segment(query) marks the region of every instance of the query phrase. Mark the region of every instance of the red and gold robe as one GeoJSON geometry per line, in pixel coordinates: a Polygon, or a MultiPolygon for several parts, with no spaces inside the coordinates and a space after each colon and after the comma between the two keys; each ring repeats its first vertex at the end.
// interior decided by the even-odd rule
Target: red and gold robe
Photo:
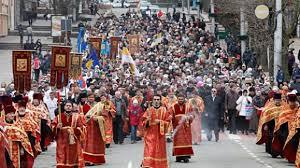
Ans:
{"type": "Polygon", "coordinates": [[[14,168],[32,168],[34,163],[34,156],[32,148],[28,137],[27,134],[23,128],[17,123],[13,123],[15,124],[7,124],[5,127],[5,134],[8,140],[9,144],[9,151],[14,168]]]}
{"type": "MultiPolygon", "coordinates": [[[[177,97],[174,96],[173,98],[167,97],[162,97],[162,102],[163,106],[165,106],[170,113],[173,107],[177,102],[177,97]]],[[[170,137],[171,135],[171,133],[173,129],[172,120],[169,126],[167,135],[168,134],[170,137]]]]}
{"type": "Polygon", "coordinates": [[[173,106],[177,103],[177,98],[176,97],[172,98],[168,97],[164,97],[163,99],[162,97],[162,104],[168,109],[166,110],[171,110],[173,106]]]}
{"type": "Polygon", "coordinates": [[[40,132],[40,128],[38,124],[34,121],[32,117],[31,117],[29,112],[26,112],[25,116],[23,117],[17,117],[16,124],[17,124],[21,125],[27,134],[29,139],[30,140],[32,149],[35,157],[41,153],[42,152],[40,144],[41,137],[40,132]],[[34,142],[30,139],[33,138],[34,138],[34,142]]]}
{"type": "Polygon", "coordinates": [[[105,131],[105,122],[104,117],[102,113],[104,107],[103,103],[99,102],[99,103],[89,110],[90,111],[86,114],[87,122],[87,132],[84,151],[83,153],[85,162],[99,165],[100,164],[104,164],[105,162],[105,144],[106,140],[105,131]]]}
{"type": "Polygon", "coordinates": [[[91,106],[89,104],[85,103],[84,105],[80,105],[80,112],[84,114],[85,116],[87,113],[91,108],[91,106]]]}
{"type": "Polygon", "coordinates": [[[275,121],[274,136],[272,144],[272,152],[273,152],[278,155],[281,154],[283,154],[283,148],[285,144],[286,139],[288,135],[288,122],[293,120],[297,112],[298,108],[291,109],[288,105],[287,105],[281,113],[280,113],[278,118],[276,122],[275,121]]]}
{"type": "Polygon", "coordinates": [[[1,159],[0,166],[2,168],[9,168],[13,165],[8,165],[11,164],[7,162],[6,154],[7,155],[9,155],[9,146],[8,142],[9,143],[5,135],[0,128],[0,161],[1,159]]]}
{"type": "Polygon", "coordinates": [[[288,129],[289,133],[284,146],[283,149],[283,155],[290,163],[294,163],[296,160],[297,151],[298,152],[300,152],[300,149],[298,148],[299,140],[299,133],[297,129],[299,129],[300,127],[299,123],[300,117],[300,110],[298,109],[297,113],[288,123],[288,129]]]}
{"type": "Polygon", "coordinates": [[[129,104],[130,107],[133,103],[133,100],[136,99],[137,100],[139,105],[142,105],[144,98],[143,96],[135,96],[131,98],[129,104]]]}
{"type": "Polygon", "coordinates": [[[31,112],[30,113],[32,116],[34,120],[39,126],[41,136],[44,144],[43,148],[45,148],[48,146],[49,146],[53,139],[53,136],[51,130],[51,121],[48,109],[47,108],[44,103],[39,104],[41,105],[35,106],[29,102],[27,105],[27,110],[31,112]]]}
{"type": "Polygon", "coordinates": [[[188,103],[180,104],[176,103],[173,107],[172,112],[173,117],[172,118],[173,127],[174,131],[173,148],[173,156],[191,156],[193,155],[192,142],[191,123],[192,123],[194,115],[190,113],[189,109],[188,108],[188,103]],[[182,119],[186,117],[190,117],[189,118],[188,120],[184,119],[182,119]]]}
{"type": "MultiPolygon", "coordinates": [[[[300,141],[298,138],[299,143],[298,141],[298,146],[297,150],[295,163],[297,168],[300,168],[300,141]]],[[[296,125],[298,133],[299,135],[300,133],[299,131],[300,127],[300,121],[299,110],[297,113],[297,119],[296,123],[297,121],[296,125]]]]}
{"type": "MultiPolygon", "coordinates": [[[[264,128],[270,121],[277,120],[278,117],[280,113],[284,110],[285,106],[284,105],[278,106],[275,105],[273,101],[266,106],[265,107],[260,117],[257,134],[257,142],[256,144],[260,145],[266,143],[268,138],[269,138],[268,130],[264,130],[264,128]]],[[[267,128],[270,129],[272,128],[267,128]]],[[[274,131],[273,129],[272,132],[274,131]]]]}
{"type": "Polygon", "coordinates": [[[188,106],[189,111],[193,111],[195,117],[191,125],[192,133],[192,139],[193,143],[199,144],[201,142],[201,138],[202,122],[201,116],[203,111],[204,111],[204,102],[202,98],[198,96],[194,96],[196,97],[189,99],[188,103],[189,107],[188,106]]]}
{"type": "Polygon", "coordinates": [[[84,165],[83,152],[82,154],[83,149],[82,147],[85,140],[84,128],[85,126],[85,121],[81,114],[74,113],[70,114],[62,113],[60,117],[59,115],[54,119],[53,126],[53,130],[57,144],[56,150],[56,154],[57,168],[72,168],[76,167],[80,168],[84,167],[84,165]],[[58,123],[62,122],[62,128],[57,128],[58,123]]]}
{"type": "Polygon", "coordinates": [[[144,143],[144,156],[143,160],[142,165],[143,168],[168,168],[168,164],[166,146],[166,142],[165,135],[170,122],[172,117],[166,109],[165,107],[161,107],[157,109],[153,107],[151,107],[147,109],[147,110],[143,115],[142,120],[144,128],[145,126],[144,143]],[[160,121],[158,124],[154,122],[156,119],[160,121]]]}
{"type": "Polygon", "coordinates": [[[105,132],[106,140],[106,144],[111,144],[111,143],[113,139],[113,118],[115,118],[115,116],[116,112],[114,104],[110,101],[107,101],[103,104],[105,104],[104,107],[102,114],[105,120],[105,132]]]}

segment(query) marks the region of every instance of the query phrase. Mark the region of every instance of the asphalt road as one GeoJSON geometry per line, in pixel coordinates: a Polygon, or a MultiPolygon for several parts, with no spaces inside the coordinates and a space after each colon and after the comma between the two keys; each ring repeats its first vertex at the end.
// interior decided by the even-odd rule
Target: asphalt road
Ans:
{"type": "MultiPolygon", "coordinates": [[[[255,136],[253,135],[246,136],[242,135],[237,135],[235,136],[222,133],[220,137],[220,141],[216,142],[212,141],[208,142],[205,137],[201,144],[193,147],[195,155],[191,160],[190,163],[176,163],[174,158],[169,153],[169,162],[170,168],[291,168],[295,166],[287,163],[284,159],[272,159],[269,155],[264,152],[264,146],[259,146],[255,145],[255,136]]],[[[131,144],[127,141],[122,145],[114,145],[106,151],[106,158],[107,164],[92,167],[107,168],[138,168],[143,157],[143,141],[136,144],[131,144]]],[[[35,162],[35,168],[46,168],[55,167],[55,144],[52,144],[47,153],[44,153],[37,158],[35,162]]],[[[172,148],[171,142],[168,146],[168,151],[171,152],[172,148]]]]}

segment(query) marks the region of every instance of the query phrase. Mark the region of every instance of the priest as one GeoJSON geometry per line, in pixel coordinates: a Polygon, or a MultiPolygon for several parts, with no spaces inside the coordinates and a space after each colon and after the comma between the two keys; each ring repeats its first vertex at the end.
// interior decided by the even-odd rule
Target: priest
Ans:
{"type": "MultiPolygon", "coordinates": [[[[87,125],[87,132],[84,151],[83,153],[86,164],[91,165],[97,165],[104,164],[105,162],[105,144],[106,140],[105,127],[105,118],[103,117],[107,117],[107,113],[103,113],[105,104],[102,102],[100,102],[93,106],[92,106],[85,116],[86,117],[87,125]]],[[[91,96],[90,94],[89,99],[91,96]]]]}
{"type": "Polygon", "coordinates": [[[64,108],[63,112],[59,112],[58,116],[54,119],[53,126],[53,130],[57,144],[56,151],[56,156],[57,168],[74,168],[72,167],[82,168],[84,167],[83,150],[82,146],[85,140],[84,130],[85,124],[84,118],[78,113],[72,113],[73,103],[67,100],[64,104],[64,108]]]}
{"type": "Polygon", "coordinates": [[[177,103],[173,106],[171,114],[173,115],[172,120],[174,130],[173,149],[173,154],[176,158],[176,162],[179,162],[184,161],[185,163],[189,162],[189,160],[194,153],[193,154],[192,144],[192,140],[191,125],[194,118],[194,116],[193,111],[189,111],[189,104],[186,102],[185,97],[182,93],[177,96],[178,98],[178,103],[177,103]]]}
{"type": "Polygon", "coordinates": [[[162,100],[160,95],[155,95],[153,98],[153,106],[147,109],[143,116],[142,117],[142,122],[145,129],[144,140],[144,156],[141,167],[146,168],[168,168],[168,164],[167,155],[165,135],[167,132],[168,127],[172,117],[167,110],[166,107],[162,106],[162,100]]]}

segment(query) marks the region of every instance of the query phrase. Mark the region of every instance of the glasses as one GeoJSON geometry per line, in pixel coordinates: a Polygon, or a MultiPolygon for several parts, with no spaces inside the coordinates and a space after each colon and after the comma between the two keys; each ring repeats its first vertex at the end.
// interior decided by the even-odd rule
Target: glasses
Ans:
{"type": "Polygon", "coordinates": [[[155,101],[160,101],[160,99],[152,99],[155,101]]]}
{"type": "Polygon", "coordinates": [[[214,93],[218,91],[212,90],[213,94],[214,93]]]}

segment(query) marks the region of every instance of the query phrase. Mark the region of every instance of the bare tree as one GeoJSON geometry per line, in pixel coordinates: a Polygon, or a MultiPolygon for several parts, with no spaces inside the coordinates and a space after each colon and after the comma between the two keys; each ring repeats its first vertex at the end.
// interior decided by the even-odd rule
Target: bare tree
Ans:
{"type": "MultiPolygon", "coordinates": [[[[257,59],[259,64],[263,65],[267,65],[267,47],[273,49],[274,41],[274,32],[276,28],[276,23],[275,18],[278,14],[274,11],[275,7],[275,0],[229,0],[216,0],[217,12],[217,21],[221,24],[234,35],[237,36],[240,34],[239,21],[240,23],[240,9],[244,6],[246,16],[246,20],[248,24],[248,47],[254,50],[257,54],[257,59]],[[267,5],[270,10],[270,14],[268,18],[269,19],[261,20],[255,17],[255,7],[262,4],[267,5]]],[[[294,37],[297,27],[298,21],[300,17],[300,0],[283,0],[283,4],[282,8],[284,25],[283,26],[283,60],[282,60],[284,69],[287,70],[287,55],[289,44],[290,39],[294,37]]],[[[270,54],[271,58],[270,62],[272,62],[273,56],[273,51],[271,50],[270,54]]],[[[273,69],[271,66],[269,70],[273,69]]]]}

